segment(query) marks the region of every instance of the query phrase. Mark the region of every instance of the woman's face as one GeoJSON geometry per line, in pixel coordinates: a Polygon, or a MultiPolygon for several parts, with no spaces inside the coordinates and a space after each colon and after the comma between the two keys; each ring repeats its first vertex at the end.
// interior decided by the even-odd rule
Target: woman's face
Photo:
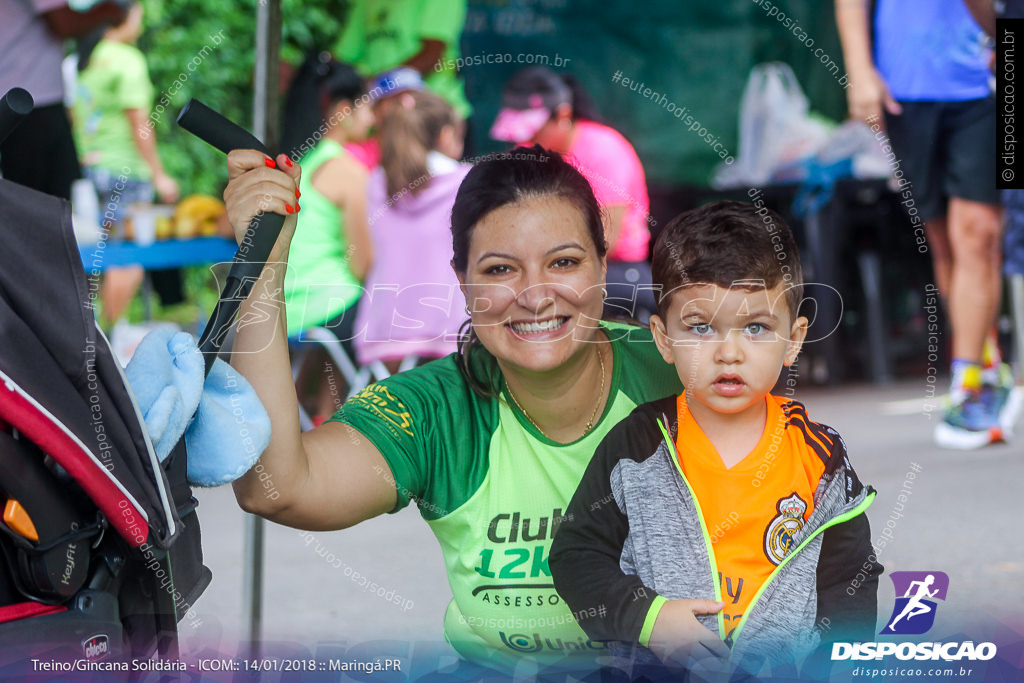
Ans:
{"type": "Polygon", "coordinates": [[[362,102],[358,105],[348,100],[342,100],[336,105],[335,113],[341,115],[348,109],[348,115],[342,120],[347,138],[353,141],[361,141],[367,138],[375,120],[373,108],[368,103],[362,102]]]}
{"type": "Polygon", "coordinates": [[[553,112],[551,117],[537,132],[531,140],[547,149],[563,154],[568,153],[571,144],[572,118],[572,105],[562,104],[553,112]]]}
{"type": "Polygon", "coordinates": [[[492,211],[477,223],[471,234],[466,272],[458,276],[472,315],[473,326],[482,344],[507,368],[544,372],[557,368],[593,340],[602,311],[606,263],[598,254],[581,211],[567,199],[551,195],[526,199],[492,211]]]}

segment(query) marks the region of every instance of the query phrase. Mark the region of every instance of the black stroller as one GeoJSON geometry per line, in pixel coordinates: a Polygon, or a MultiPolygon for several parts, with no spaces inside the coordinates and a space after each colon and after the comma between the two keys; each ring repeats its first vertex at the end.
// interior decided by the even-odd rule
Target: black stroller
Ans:
{"type": "MultiPolygon", "coordinates": [[[[156,458],[138,407],[104,335],[95,322],[87,282],[71,226],[69,205],[63,201],[0,179],[0,481],[0,679],[32,658],[128,661],[153,656],[172,660],[177,654],[177,626],[212,579],[203,563],[196,503],[188,483],[184,439],[162,464],[156,458]]],[[[233,323],[238,308],[256,282],[284,222],[284,216],[261,213],[254,218],[229,270],[221,295],[198,345],[209,371],[233,323]]],[[[180,113],[177,124],[226,153],[239,147],[268,151],[258,139],[193,99],[180,113]]],[[[0,141],[32,106],[30,94],[17,88],[0,99],[0,141]]]]}
{"type": "MultiPolygon", "coordinates": [[[[157,460],[138,409],[104,335],[95,322],[87,282],[72,228],[68,203],[0,179],[0,524],[0,679],[18,670],[17,663],[32,657],[115,661],[177,654],[177,625],[212,579],[203,563],[195,501],[186,480],[184,441],[162,465],[157,460]]],[[[27,92],[15,90],[0,105],[0,140],[17,112],[32,108],[27,92]]]]}

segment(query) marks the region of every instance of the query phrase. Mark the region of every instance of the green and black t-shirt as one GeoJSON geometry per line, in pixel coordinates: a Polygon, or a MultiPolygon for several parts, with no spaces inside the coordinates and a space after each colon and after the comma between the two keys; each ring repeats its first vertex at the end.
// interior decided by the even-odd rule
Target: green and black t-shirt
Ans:
{"type": "Polygon", "coordinates": [[[454,597],[444,617],[445,638],[466,658],[484,665],[511,669],[523,655],[535,657],[545,667],[569,657],[583,665],[605,650],[605,644],[589,641],[553,587],[548,564],[551,540],[595,450],[608,431],[638,405],[683,391],[674,368],[664,363],[648,330],[604,321],[601,326],[612,341],[611,393],[599,422],[589,434],[570,444],[559,444],[544,437],[510,401],[495,360],[479,346],[472,354],[472,371],[502,398],[484,398],[470,389],[455,354],[371,385],[348,400],[332,419],[351,425],[377,446],[390,468],[399,497],[395,512],[414,500],[441,544],[454,597]]]}

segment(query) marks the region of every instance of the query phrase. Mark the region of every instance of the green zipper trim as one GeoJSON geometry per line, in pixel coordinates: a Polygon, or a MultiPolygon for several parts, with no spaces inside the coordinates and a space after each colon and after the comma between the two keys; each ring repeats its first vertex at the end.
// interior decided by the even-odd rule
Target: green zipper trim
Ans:
{"type": "MultiPolygon", "coordinates": [[[[673,457],[673,462],[689,492],[694,503],[704,539],[712,573],[715,600],[721,603],[721,582],[718,576],[717,565],[709,535],[707,531],[701,508],[698,500],[683,472],[680,464],[678,454],[672,439],[664,424],[658,419],[658,424],[664,436],[673,457]]],[[[719,637],[724,639],[725,633],[723,611],[719,611],[716,615],[719,631],[719,637]]]]}
{"type": "Polygon", "coordinates": [[[638,640],[639,644],[645,647],[649,647],[649,641],[657,618],[662,608],[668,602],[665,597],[659,595],[654,598],[646,616],[638,640]]]}
{"type": "Polygon", "coordinates": [[[856,508],[835,518],[819,528],[801,543],[797,548],[790,552],[768,577],[755,594],[731,635],[732,647],[735,648],[736,642],[749,616],[752,612],[758,600],[774,578],[790,560],[794,556],[817,536],[832,526],[845,522],[862,513],[871,505],[877,493],[872,491],[856,508]]]}

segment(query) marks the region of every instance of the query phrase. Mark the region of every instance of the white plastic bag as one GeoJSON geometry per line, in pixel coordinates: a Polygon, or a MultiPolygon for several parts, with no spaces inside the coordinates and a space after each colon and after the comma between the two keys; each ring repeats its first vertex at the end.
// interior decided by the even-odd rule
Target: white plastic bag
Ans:
{"type": "Polygon", "coordinates": [[[772,62],[754,66],[745,87],[740,106],[739,153],[732,165],[719,164],[713,173],[711,185],[718,188],[746,185],[753,186],[767,184],[778,169],[790,166],[817,153],[828,137],[829,126],[809,116],[809,104],[791,68],[786,63],[772,62]]]}

